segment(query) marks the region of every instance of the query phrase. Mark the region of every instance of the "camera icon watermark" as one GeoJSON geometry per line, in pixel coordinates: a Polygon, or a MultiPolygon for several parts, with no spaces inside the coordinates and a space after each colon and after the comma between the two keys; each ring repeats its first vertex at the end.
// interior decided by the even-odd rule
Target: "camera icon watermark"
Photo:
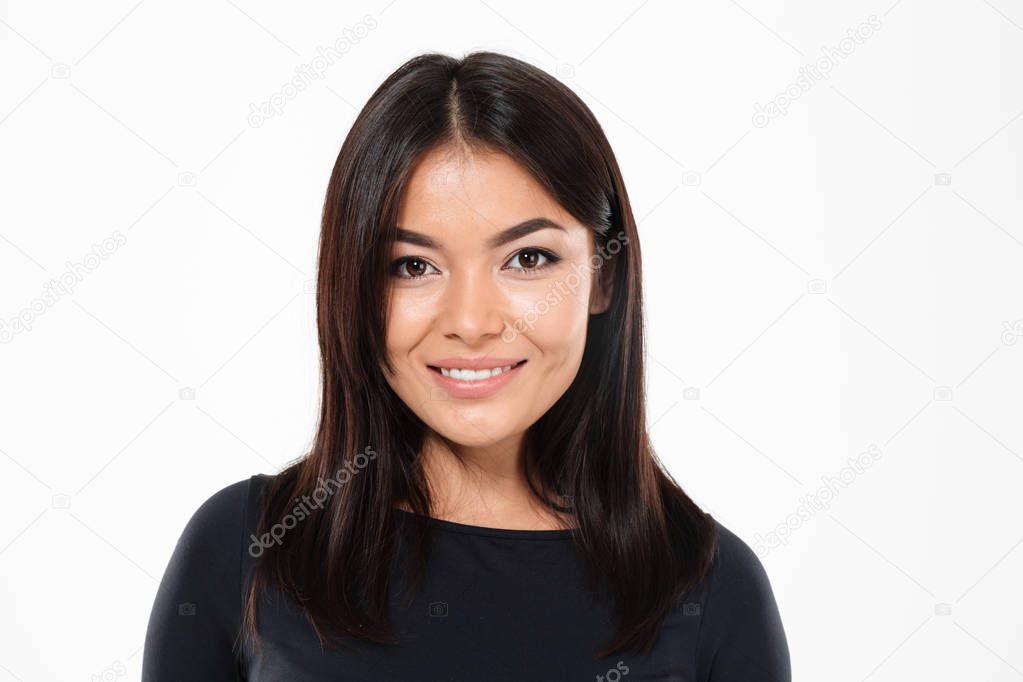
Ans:
{"type": "Polygon", "coordinates": [[[690,187],[695,187],[700,185],[702,181],[702,176],[698,171],[694,171],[687,171],[682,174],[682,185],[690,187]]]}

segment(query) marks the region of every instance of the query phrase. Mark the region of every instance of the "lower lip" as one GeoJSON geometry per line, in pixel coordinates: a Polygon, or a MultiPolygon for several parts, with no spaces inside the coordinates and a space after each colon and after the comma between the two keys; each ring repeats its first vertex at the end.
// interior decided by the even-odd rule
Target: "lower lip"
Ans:
{"type": "Polygon", "coordinates": [[[438,371],[428,367],[428,370],[440,387],[450,396],[456,398],[485,398],[495,393],[512,381],[523,368],[527,362],[523,362],[511,369],[486,379],[473,381],[467,381],[444,376],[438,371]]]}

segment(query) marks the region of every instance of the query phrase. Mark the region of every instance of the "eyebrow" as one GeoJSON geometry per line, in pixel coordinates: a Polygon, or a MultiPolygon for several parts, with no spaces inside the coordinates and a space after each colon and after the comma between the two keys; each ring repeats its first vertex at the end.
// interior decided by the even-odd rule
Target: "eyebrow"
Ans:
{"type": "MultiPolygon", "coordinates": [[[[567,232],[561,225],[547,218],[537,217],[525,221],[504,230],[491,238],[487,242],[487,247],[493,249],[514,241],[534,232],[544,229],[556,229],[567,232]]],[[[427,248],[439,249],[440,245],[428,236],[415,231],[397,227],[395,240],[427,248]]]]}

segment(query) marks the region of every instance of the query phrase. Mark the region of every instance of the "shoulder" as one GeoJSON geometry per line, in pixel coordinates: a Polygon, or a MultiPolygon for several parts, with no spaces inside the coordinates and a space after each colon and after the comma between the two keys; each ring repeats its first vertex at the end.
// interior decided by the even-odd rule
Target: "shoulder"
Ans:
{"type": "Polygon", "coordinates": [[[707,588],[698,643],[699,679],[717,681],[752,679],[787,682],[791,679],[789,655],[785,633],[769,576],[761,560],[746,542],[715,518],[717,538],[712,567],[706,579],[707,588]]]}
{"type": "Polygon", "coordinates": [[[741,600],[764,599],[771,590],[770,582],[765,568],[760,558],[746,542],[715,518],[714,520],[717,532],[717,539],[712,570],[712,592],[727,592],[725,599],[730,597],[741,600]]]}
{"type": "Polygon", "coordinates": [[[179,542],[206,548],[217,547],[229,547],[234,550],[238,549],[240,539],[246,537],[254,528],[260,495],[270,477],[265,474],[257,474],[224,486],[208,496],[192,514],[183,531],[179,542]]]}
{"type": "Polygon", "coordinates": [[[143,662],[143,681],[193,679],[183,666],[193,665],[210,674],[206,679],[230,679],[216,675],[227,675],[235,670],[234,645],[241,619],[242,595],[242,546],[251,513],[254,494],[258,492],[262,479],[257,475],[228,484],[209,495],[192,513],[178,538],[161,580],[151,611],[146,635],[143,662]]]}
{"type": "Polygon", "coordinates": [[[178,538],[163,578],[161,588],[173,587],[185,594],[194,589],[196,580],[217,581],[222,588],[231,583],[239,576],[241,548],[253,494],[259,483],[259,476],[255,475],[226,485],[212,493],[192,512],[178,538]]]}
{"type": "Polygon", "coordinates": [[[182,534],[182,539],[196,541],[215,541],[234,529],[239,531],[244,521],[244,514],[255,475],[232,483],[223,487],[209,495],[192,514],[182,534]]]}

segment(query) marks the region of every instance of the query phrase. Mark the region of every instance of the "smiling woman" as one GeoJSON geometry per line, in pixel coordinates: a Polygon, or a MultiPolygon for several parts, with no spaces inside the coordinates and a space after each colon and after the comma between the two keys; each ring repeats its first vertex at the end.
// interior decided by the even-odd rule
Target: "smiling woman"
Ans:
{"type": "Polygon", "coordinates": [[[464,450],[494,443],[514,443],[565,393],[578,372],[585,346],[589,317],[606,311],[610,297],[593,286],[597,278],[589,275],[563,296],[559,304],[537,318],[528,333],[503,336],[506,326],[523,319],[570,275],[586,269],[595,250],[593,232],[560,207],[546,189],[508,155],[483,148],[475,152],[441,144],[426,152],[412,170],[398,213],[399,232],[394,245],[395,275],[391,283],[386,346],[395,370],[387,379],[392,389],[430,428],[429,434],[441,434],[477,461],[494,460],[494,456],[464,450]],[[445,396],[456,399],[474,399],[466,403],[436,399],[445,396]]]}
{"type": "Polygon", "coordinates": [[[595,117],[579,98],[556,79],[516,58],[480,51],[459,59],[428,53],[402,64],[370,97],[343,144],[329,182],[321,227],[317,299],[323,394],[313,448],[275,476],[257,475],[223,488],[196,511],[175,548],[150,617],[143,662],[143,680],[535,680],[790,681],[786,636],[764,567],[745,543],[696,505],[660,464],[648,439],[645,408],[641,258],[636,227],[618,164],[595,117]]]}

